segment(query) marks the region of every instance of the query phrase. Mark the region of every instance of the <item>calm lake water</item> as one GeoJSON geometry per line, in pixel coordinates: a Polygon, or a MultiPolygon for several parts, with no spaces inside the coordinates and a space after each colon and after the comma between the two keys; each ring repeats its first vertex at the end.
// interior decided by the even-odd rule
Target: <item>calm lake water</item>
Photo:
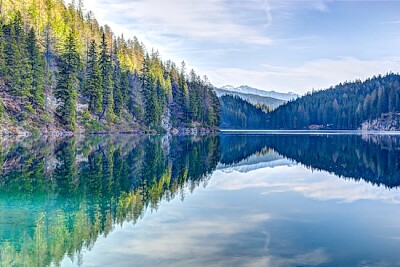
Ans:
{"type": "Polygon", "coordinates": [[[2,143],[0,149],[0,253],[1,266],[251,266],[400,266],[400,190],[400,135],[312,134],[238,134],[226,133],[219,136],[195,137],[166,137],[102,136],[54,141],[39,140],[9,141],[2,143]]]}

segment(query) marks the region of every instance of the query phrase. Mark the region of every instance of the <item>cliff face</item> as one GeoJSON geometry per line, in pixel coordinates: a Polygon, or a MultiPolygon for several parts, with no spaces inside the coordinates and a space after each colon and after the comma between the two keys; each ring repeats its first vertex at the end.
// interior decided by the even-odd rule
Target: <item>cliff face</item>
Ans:
{"type": "Polygon", "coordinates": [[[361,130],[366,131],[400,131],[400,113],[384,113],[380,118],[369,121],[367,121],[363,122],[360,128],[361,130]]]}

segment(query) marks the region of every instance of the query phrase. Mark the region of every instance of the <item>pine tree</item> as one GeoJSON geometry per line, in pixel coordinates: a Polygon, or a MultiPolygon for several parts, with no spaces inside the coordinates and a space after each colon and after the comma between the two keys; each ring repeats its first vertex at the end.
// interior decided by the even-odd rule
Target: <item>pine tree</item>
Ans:
{"type": "Polygon", "coordinates": [[[106,117],[112,119],[114,115],[113,112],[113,93],[112,70],[112,66],[107,46],[106,37],[103,31],[102,38],[100,48],[101,52],[100,55],[99,64],[101,72],[102,82],[101,86],[103,95],[102,98],[102,118],[106,117]]]}
{"type": "Polygon", "coordinates": [[[43,108],[44,104],[44,90],[45,68],[45,64],[43,54],[39,50],[37,43],[36,35],[34,30],[32,27],[29,32],[26,40],[28,53],[29,65],[32,76],[32,80],[30,89],[31,89],[29,96],[30,96],[30,102],[34,103],[43,108]]]}
{"type": "Polygon", "coordinates": [[[129,90],[127,98],[127,106],[129,111],[136,119],[137,120],[141,122],[144,121],[144,109],[145,111],[144,105],[145,105],[144,101],[144,97],[143,95],[144,91],[142,85],[143,85],[142,80],[142,76],[140,76],[136,71],[131,75],[126,74],[126,78],[128,83],[128,90],[129,90]]]}
{"type": "Polygon", "coordinates": [[[113,69],[113,95],[114,113],[118,118],[121,114],[121,111],[123,107],[123,98],[121,90],[121,72],[119,63],[116,63],[113,69]]]}
{"type": "Polygon", "coordinates": [[[129,71],[121,71],[120,82],[120,88],[123,101],[123,105],[127,107],[131,97],[130,88],[130,75],[129,71]]]}
{"type": "Polygon", "coordinates": [[[24,33],[22,29],[22,21],[21,14],[18,12],[10,24],[4,25],[3,30],[5,41],[4,53],[5,57],[5,69],[4,74],[5,84],[8,92],[13,96],[20,97],[22,102],[27,94],[24,84],[26,82],[24,79],[24,65],[23,67],[25,53],[24,46],[20,45],[25,42],[24,33]]]}
{"type": "Polygon", "coordinates": [[[146,72],[144,79],[143,77],[144,82],[143,93],[145,105],[145,119],[146,125],[151,126],[155,126],[156,124],[157,112],[157,97],[154,89],[152,78],[150,72],[146,72]]]}
{"type": "Polygon", "coordinates": [[[113,51],[113,60],[114,64],[113,69],[113,105],[114,109],[113,110],[114,114],[118,117],[122,114],[121,113],[123,106],[123,96],[121,90],[121,86],[125,85],[122,83],[121,76],[121,68],[117,53],[118,51],[117,42],[115,39],[114,43],[115,45],[113,51]]]}
{"type": "Polygon", "coordinates": [[[99,65],[97,52],[97,48],[96,41],[92,40],[89,48],[88,55],[87,67],[86,76],[85,80],[84,93],[89,99],[89,103],[88,108],[91,113],[96,113],[102,111],[102,90],[101,73],[99,65]]]}
{"type": "Polygon", "coordinates": [[[28,97],[30,97],[30,92],[32,91],[33,75],[32,71],[29,65],[28,49],[26,39],[26,34],[24,30],[22,18],[22,14],[19,12],[17,12],[14,19],[12,23],[14,30],[16,39],[15,40],[19,56],[17,59],[17,67],[16,71],[20,74],[20,78],[16,84],[16,91],[18,96],[21,97],[21,102],[24,104],[28,97]]]}
{"type": "Polygon", "coordinates": [[[80,60],[79,55],[77,51],[76,44],[75,35],[73,32],[68,35],[67,39],[61,59],[59,78],[56,90],[55,95],[59,103],[57,110],[60,120],[69,130],[76,130],[76,107],[77,93],[79,85],[78,76],[78,72],[80,64],[80,60]]]}

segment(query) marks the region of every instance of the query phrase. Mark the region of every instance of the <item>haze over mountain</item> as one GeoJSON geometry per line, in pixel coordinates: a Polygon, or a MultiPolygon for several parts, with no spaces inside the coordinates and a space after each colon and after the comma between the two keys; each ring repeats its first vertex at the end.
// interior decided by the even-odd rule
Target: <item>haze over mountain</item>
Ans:
{"type": "Polygon", "coordinates": [[[298,95],[294,93],[283,93],[272,91],[266,91],[254,88],[244,85],[237,87],[227,85],[220,88],[215,88],[218,97],[220,98],[227,95],[239,97],[244,100],[255,106],[259,106],[266,110],[274,109],[282,105],[288,101],[294,99],[298,98],[298,95]]]}
{"type": "Polygon", "coordinates": [[[273,110],[283,105],[289,101],[298,98],[298,95],[294,93],[281,93],[273,91],[266,91],[243,85],[238,87],[227,85],[220,88],[215,88],[216,93],[220,100],[221,104],[221,122],[220,127],[223,129],[263,129],[266,119],[266,112],[273,110]]]}
{"type": "Polygon", "coordinates": [[[289,101],[295,99],[299,97],[299,95],[293,92],[285,93],[277,92],[273,90],[269,91],[255,88],[245,85],[240,85],[242,86],[235,87],[231,85],[225,85],[218,89],[232,92],[240,94],[247,94],[256,95],[264,97],[274,98],[280,100],[289,101]]]}

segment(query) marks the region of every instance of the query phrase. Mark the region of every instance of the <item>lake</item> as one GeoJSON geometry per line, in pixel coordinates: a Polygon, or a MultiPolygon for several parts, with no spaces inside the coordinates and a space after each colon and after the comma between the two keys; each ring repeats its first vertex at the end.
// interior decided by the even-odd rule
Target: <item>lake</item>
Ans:
{"type": "Polygon", "coordinates": [[[230,133],[213,136],[172,137],[150,136],[96,136],[58,140],[7,140],[0,144],[0,253],[1,266],[400,266],[400,257],[397,253],[400,243],[400,135],[333,133],[230,133]]]}

